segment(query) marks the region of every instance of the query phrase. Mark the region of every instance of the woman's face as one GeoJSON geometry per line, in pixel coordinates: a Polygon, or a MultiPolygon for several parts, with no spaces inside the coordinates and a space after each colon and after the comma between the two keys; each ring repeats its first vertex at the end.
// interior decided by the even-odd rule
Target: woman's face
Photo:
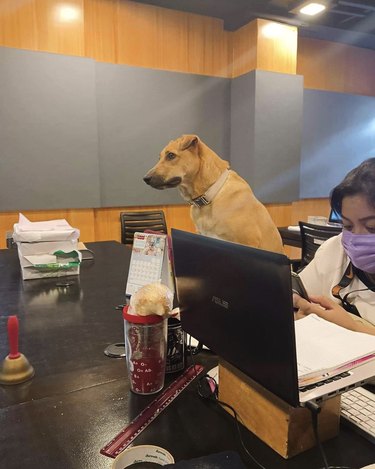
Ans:
{"type": "Polygon", "coordinates": [[[342,214],[343,228],[355,234],[375,234],[375,208],[371,207],[363,195],[357,194],[358,195],[344,197],[342,201],[342,214]]]}

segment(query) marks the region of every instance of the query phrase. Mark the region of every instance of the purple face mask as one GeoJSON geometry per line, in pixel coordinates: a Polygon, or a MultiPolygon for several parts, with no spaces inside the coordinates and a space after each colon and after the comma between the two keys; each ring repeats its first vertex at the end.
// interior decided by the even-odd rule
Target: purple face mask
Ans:
{"type": "Polygon", "coordinates": [[[342,244],[346,253],[352,262],[353,265],[366,273],[375,274],[375,234],[354,234],[344,229],[342,236],[342,244]]]}

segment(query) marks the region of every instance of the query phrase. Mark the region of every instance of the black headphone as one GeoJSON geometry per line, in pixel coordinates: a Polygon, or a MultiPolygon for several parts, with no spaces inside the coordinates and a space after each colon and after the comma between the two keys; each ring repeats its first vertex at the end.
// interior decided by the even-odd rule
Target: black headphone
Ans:
{"type": "Polygon", "coordinates": [[[353,290],[345,294],[344,297],[339,296],[341,300],[342,304],[342,305],[346,311],[352,314],[356,315],[360,317],[360,314],[356,306],[348,301],[348,296],[352,294],[352,293],[369,290],[373,292],[375,291],[375,287],[368,287],[366,288],[365,288],[353,290]]]}

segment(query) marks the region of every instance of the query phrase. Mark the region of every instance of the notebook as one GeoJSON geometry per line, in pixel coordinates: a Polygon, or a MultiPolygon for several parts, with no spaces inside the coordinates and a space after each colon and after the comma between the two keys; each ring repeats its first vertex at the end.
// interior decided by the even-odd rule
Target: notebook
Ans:
{"type": "Polygon", "coordinates": [[[294,314],[292,299],[290,260],[283,255],[221,240],[172,229],[172,240],[176,288],[183,329],[252,379],[293,406],[303,405],[308,401],[318,402],[363,384],[375,375],[375,359],[347,371],[340,379],[329,379],[327,383],[322,379],[319,386],[311,387],[306,385],[301,391],[298,386],[297,357],[294,314]]]}

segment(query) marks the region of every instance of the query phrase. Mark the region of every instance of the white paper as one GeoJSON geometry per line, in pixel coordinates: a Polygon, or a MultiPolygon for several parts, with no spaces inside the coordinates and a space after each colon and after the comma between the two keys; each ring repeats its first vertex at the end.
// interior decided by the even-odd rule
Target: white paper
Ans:
{"type": "Polygon", "coordinates": [[[14,225],[14,230],[13,237],[16,242],[35,242],[58,241],[77,240],[80,234],[79,230],[70,226],[66,220],[61,219],[37,222],[32,222],[20,213],[19,216],[19,222],[14,225]]]}
{"type": "Polygon", "coordinates": [[[302,319],[295,321],[296,345],[297,353],[298,373],[299,379],[305,375],[324,370],[337,368],[344,364],[352,362],[359,358],[375,353],[375,336],[358,332],[354,332],[323,319],[314,314],[311,314],[302,319]]]}

